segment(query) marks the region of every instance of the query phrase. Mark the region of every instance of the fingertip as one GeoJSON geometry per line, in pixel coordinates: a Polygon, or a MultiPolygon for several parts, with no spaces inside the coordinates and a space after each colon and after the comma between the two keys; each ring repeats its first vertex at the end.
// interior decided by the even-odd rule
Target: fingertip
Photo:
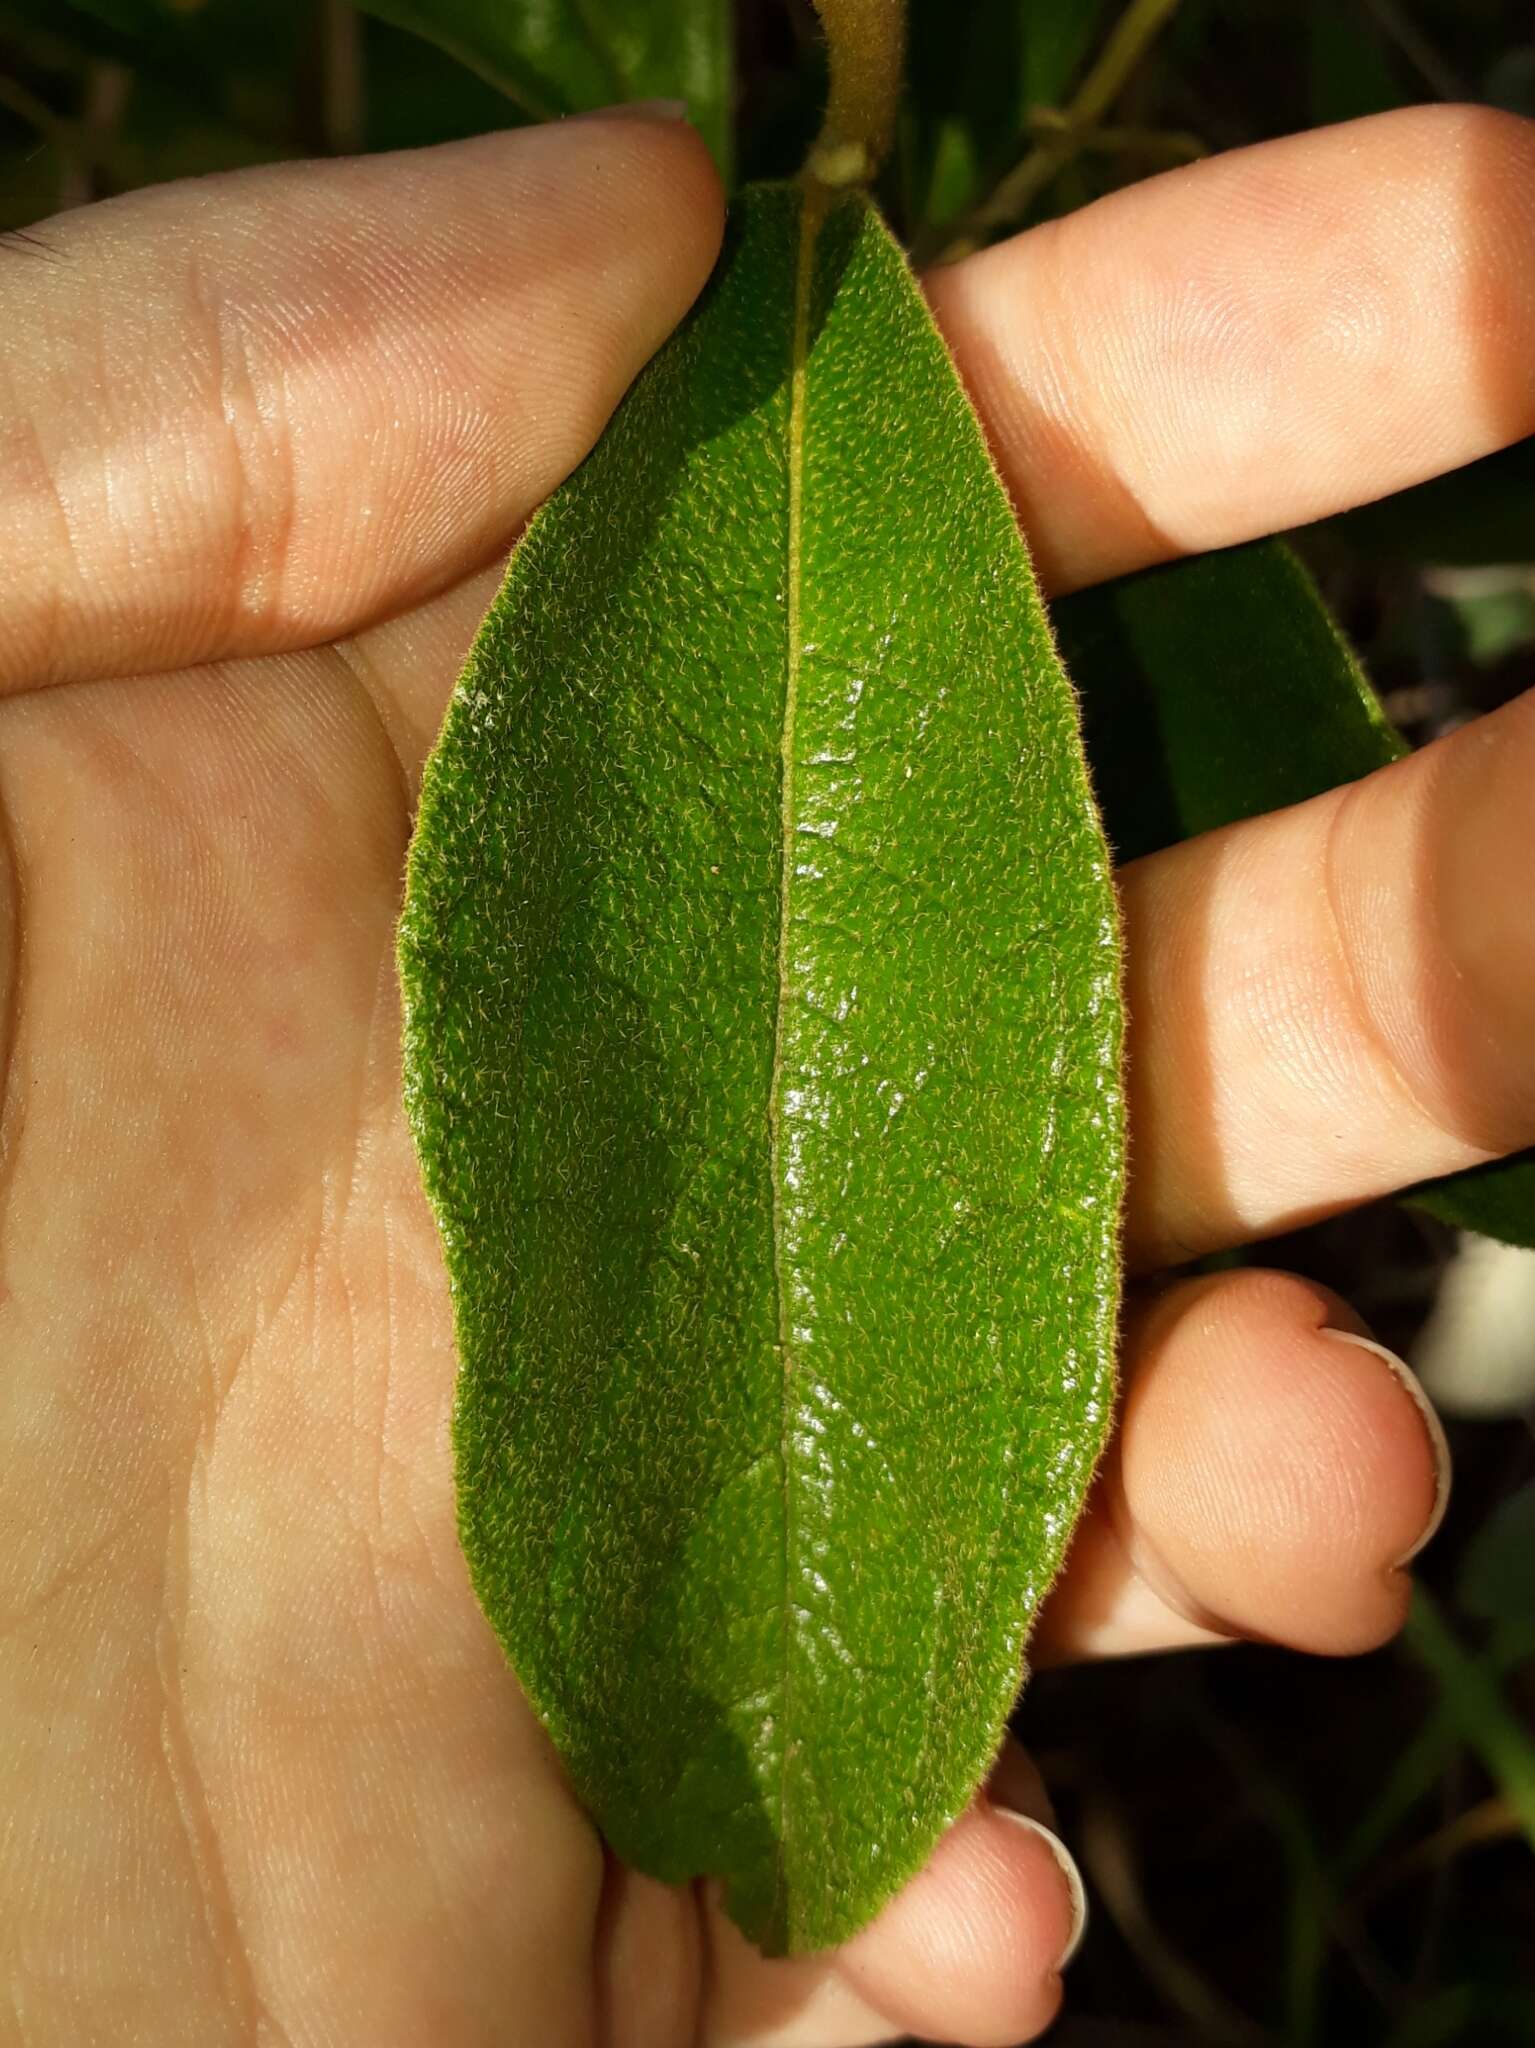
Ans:
{"type": "MultiPolygon", "coordinates": [[[[1403,1359],[1360,1329],[1332,1326],[1321,1333],[1333,1342],[1353,1347],[1379,1362],[1404,1394],[1428,1447],[1432,1487],[1427,1513],[1422,1512],[1421,1488],[1405,1489],[1399,1508],[1402,1542],[1394,1549],[1387,1570],[1399,1574],[1424,1550],[1438,1532],[1448,1508],[1452,1479],[1452,1457],[1444,1428],[1421,1382],[1403,1359]]],[[[1399,1424],[1408,1418],[1402,1410],[1397,1419],[1399,1424]]],[[[1404,1462],[1410,1467],[1412,1461],[1409,1453],[1404,1462]]],[[[1416,1430],[1409,1428],[1407,1435],[1416,1436],[1416,1430]]]]}
{"type": "Polygon", "coordinates": [[[672,283],[691,301],[707,277],[719,253],[724,223],[725,195],[714,161],[699,131],[686,118],[682,102],[654,101],[623,104],[557,123],[537,132],[558,140],[591,183],[602,204],[627,216],[632,202],[636,225],[651,238],[656,256],[670,269],[672,283]]]}
{"type": "MultiPolygon", "coordinates": [[[[1077,1862],[1058,1835],[1033,1815],[1007,1807],[997,1806],[995,1810],[1000,1818],[1032,1834],[1044,1847],[1057,1867],[1065,1888],[1066,1916],[1063,1941],[1056,1949],[1055,1974],[1063,1973],[1079,1952],[1086,1935],[1089,1917],[1088,1895],[1077,1862]]],[[[1059,1920],[1060,1902],[1059,1897],[1053,1901],[1054,1917],[1059,1920]]]]}
{"type": "Polygon", "coordinates": [[[1525,255],[1535,217],[1535,125],[1489,108],[1407,108],[1225,152],[1132,185],[963,260],[930,279],[937,314],[975,397],[1047,585],[1059,592],[1181,553],[1200,552],[1314,520],[1452,468],[1531,432],[1535,413],[1527,367],[1535,324],[1535,287],[1525,255]]]}
{"type": "Polygon", "coordinates": [[[1175,1611],[1205,1617],[1214,1628],[1322,1654],[1354,1654],[1379,1645],[1401,1627],[1408,1591],[1400,1566],[1440,1511],[1442,1461],[1418,1403],[1406,1396],[1396,1363],[1361,1335],[1357,1317],[1326,1288],[1288,1274],[1251,1271],[1182,1283],[1155,1302],[1135,1335],[1136,1357],[1120,1438],[1118,1524],[1131,1558],[1175,1611]]]}
{"type": "MultiPolygon", "coordinates": [[[[505,532],[508,509],[519,519],[586,455],[627,386],[687,312],[716,262],[723,230],[723,195],[706,144],[686,122],[627,107],[449,146],[465,153],[440,166],[457,184],[453,204],[462,251],[444,284],[459,320],[446,345],[479,387],[501,444],[501,482],[512,505],[487,506],[505,532]]],[[[436,217],[444,211],[444,195],[428,189],[424,201],[436,217]]],[[[429,319],[428,334],[450,325],[440,308],[429,319]]]]}
{"type": "Polygon", "coordinates": [[[841,1955],[837,1967],[861,1996],[906,2031],[937,2042],[965,2043],[967,2048],[1003,2048],[1032,2038],[1050,2024],[1062,2000],[1061,1970],[1077,1946],[1085,1909],[1080,1877],[1063,1845],[1033,1815],[1011,1812],[982,1797],[971,1806],[940,1844],[927,1867],[841,1955]]]}

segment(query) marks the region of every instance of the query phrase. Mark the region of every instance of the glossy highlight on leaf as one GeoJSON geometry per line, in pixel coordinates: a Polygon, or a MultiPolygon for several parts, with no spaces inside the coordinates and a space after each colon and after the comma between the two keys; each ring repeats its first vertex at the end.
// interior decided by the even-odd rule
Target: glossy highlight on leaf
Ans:
{"type": "MultiPolygon", "coordinates": [[[[1071,595],[1053,608],[1063,656],[1081,695],[1087,748],[1110,840],[1120,861],[1129,861],[1199,833],[1311,798],[1399,759],[1409,748],[1390,722],[1304,566],[1284,543],[1267,540],[1155,568],[1071,595]]],[[[1535,1247],[1535,1151],[1414,1188],[1404,1199],[1453,1225],[1512,1243],[1535,1247]]]]}
{"type": "Polygon", "coordinates": [[[664,1879],[722,1878],[737,1921],[769,1950],[814,1950],[851,1934],[922,1864],[986,1771],[1020,1681],[1028,1623],[1057,1570],[1110,1416],[1122,1159],[1118,942],[1108,867],[1066,684],[1004,491],[906,263],[866,199],[759,186],[735,207],[720,270],[687,323],[644,372],[588,462],[533,520],[472,654],[425,781],[401,935],[409,1108],[454,1287],[461,1370],[455,1429],[462,1536],[479,1597],[594,1815],[621,1856],[664,1879]]]}

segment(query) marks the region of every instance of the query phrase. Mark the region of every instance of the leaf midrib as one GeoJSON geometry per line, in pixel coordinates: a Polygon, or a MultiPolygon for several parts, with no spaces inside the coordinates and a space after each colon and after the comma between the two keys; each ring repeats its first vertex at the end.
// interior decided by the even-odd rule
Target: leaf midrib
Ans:
{"type": "Polygon", "coordinates": [[[789,1815],[788,1775],[791,1743],[793,1608],[792,1598],[794,1473],[792,1467],[795,1364],[785,1253],[784,1159],[782,1106],[785,1020],[789,1004],[789,958],[796,805],[795,744],[801,661],[801,599],[804,433],[814,246],[826,208],[820,188],[808,184],[800,193],[791,333],[790,396],[787,436],[786,635],[785,692],[780,737],[780,864],[773,1061],[768,1100],[774,1275],[778,1345],[782,1371],[779,1446],[782,1492],[782,1659],[779,1694],[778,1860],[775,1915],[788,1933],[787,1850],[789,1815]]]}

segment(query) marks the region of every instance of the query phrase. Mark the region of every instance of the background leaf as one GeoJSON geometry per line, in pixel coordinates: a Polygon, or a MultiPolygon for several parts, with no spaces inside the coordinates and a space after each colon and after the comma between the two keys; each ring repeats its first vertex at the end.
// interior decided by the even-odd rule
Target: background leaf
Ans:
{"type": "Polygon", "coordinates": [[[722,268],[690,320],[643,374],[590,460],[532,523],[475,649],[426,779],[402,930],[409,1104],[454,1283],[462,1370],[456,1432],[463,1537],[480,1597],[615,1849],[664,1879],[724,1875],[740,1924],[772,1948],[814,1949],[847,1936],[921,1866],[992,1756],[1019,1681],[1026,1624],[1055,1573],[1108,1422],[1122,1154],[1116,947],[1109,877],[1071,705],[1005,493],[905,262],[862,199],[837,206],[801,268],[801,189],[754,188],[735,209],[722,268]]]}
{"type": "Polygon", "coordinates": [[[1370,772],[1407,752],[1297,557],[1279,542],[1260,542],[1143,571],[1056,601],[1053,616],[1064,660],[1082,696],[1085,737],[1109,836],[1121,863],[1205,831],[1299,801],[1370,772]]]}
{"type": "Polygon", "coordinates": [[[905,160],[906,210],[912,228],[937,226],[967,209],[1025,147],[1032,113],[1058,107],[1090,51],[1106,11],[1100,0],[980,0],[965,8],[949,0],[911,0],[910,55],[905,160]]]}
{"type": "MultiPolygon", "coordinates": [[[[1125,862],[1201,832],[1298,802],[1373,771],[1407,752],[1298,558],[1280,542],[1261,542],[1155,568],[1077,593],[1055,604],[1053,614],[1064,661],[1081,694],[1086,742],[1109,836],[1118,859],[1125,862]]],[[[1517,1244],[1535,1244],[1535,1154],[1527,1154],[1426,1185],[1406,1198],[1456,1225],[1517,1244]]]]}
{"type": "Polygon", "coordinates": [[[1445,1709],[1462,1738],[1487,1770],[1531,1847],[1535,1847],[1535,1738],[1503,1691],[1497,1671],[1467,1651],[1426,1588],[1416,1587],[1405,1630],[1405,1644],[1435,1675],[1445,1709]]]}
{"type": "Polygon", "coordinates": [[[726,176],[730,166],[731,45],[729,0],[538,0],[538,4],[506,4],[506,0],[362,0],[372,14],[432,40],[499,88],[531,119],[541,120],[630,100],[681,98],[726,176]]]}
{"type": "Polygon", "coordinates": [[[1309,109],[1314,124],[1323,125],[1372,115],[1406,103],[1408,98],[1375,22],[1363,7],[1339,4],[1339,0],[1311,0],[1307,17],[1309,109]]]}
{"type": "Polygon", "coordinates": [[[1528,1152],[1419,1187],[1403,1198],[1449,1225],[1535,1250],[1535,1153],[1528,1152]]]}

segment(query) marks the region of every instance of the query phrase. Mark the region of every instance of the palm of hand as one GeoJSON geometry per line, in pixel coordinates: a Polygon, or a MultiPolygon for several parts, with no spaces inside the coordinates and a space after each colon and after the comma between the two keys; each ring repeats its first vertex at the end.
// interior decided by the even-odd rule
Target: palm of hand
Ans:
{"type": "MultiPolygon", "coordinates": [[[[414,2009],[439,2039],[489,2039],[505,1973],[592,1914],[602,1863],[560,1790],[529,1716],[509,1710],[502,1656],[475,1609],[456,1544],[443,1442],[453,1357],[445,1282],[401,1113],[392,936],[409,818],[398,759],[353,671],[335,654],[26,698],[4,707],[3,739],[14,875],[12,1112],[7,1191],[6,1354],[27,1357],[39,1456],[8,1475],[23,1526],[43,1536],[11,1559],[30,1579],[19,1623],[38,1637],[34,1679],[69,1706],[18,1767],[31,1821],[101,1902],[89,1960],[58,1956],[81,2012],[162,1946],[177,1950],[185,2040],[220,2040],[233,1972],[254,2017],[283,1980],[323,2007],[334,1998],[365,2040],[414,2009]],[[123,1913],[124,1858],[158,1873],[123,1913]],[[57,1264],[59,1247],[88,1247],[89,1284],[57,1264]],[[544,1877],[531,1900],[520,1877],[535,1859],[544,1877]],[[110,1599],[92,1561],[108,1552],[110,1599]]],[[[550,2026],[579,1986],[549,1980],[550,2026]]]]}

